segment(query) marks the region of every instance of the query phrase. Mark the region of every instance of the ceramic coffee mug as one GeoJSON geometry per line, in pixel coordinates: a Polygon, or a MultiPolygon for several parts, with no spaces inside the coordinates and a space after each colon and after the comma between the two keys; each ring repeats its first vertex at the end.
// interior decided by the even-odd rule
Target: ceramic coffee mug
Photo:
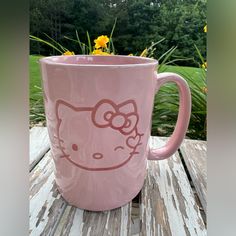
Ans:
{"type": "Polygon", "coordinates": [[[44,99],[47,123],[55,168],[54,172],[57,186],[64,199],[70,204],[83,209],[98,211],[107,210],[119,207],[129,202],[138,194],[142,187],[145,179],[147,159],[154,160],[164,159],[171,156],[180,145],[185,135],[189,122],[191,106],[191,99],[189,87],[183,78],[173,73],[156,73],[158,62],[153,59],[129,56],[90,56],[76,55],[74,56],[58,56],[46,57],[40,60],[44,92],[44,99]],[[157,149],[149,149],[148,142],[150,135],[152,111],[155,93],[165,82],[175,82],[179,90],[180,104],[178,117],[174,132],[165,146],[157,149]]]}

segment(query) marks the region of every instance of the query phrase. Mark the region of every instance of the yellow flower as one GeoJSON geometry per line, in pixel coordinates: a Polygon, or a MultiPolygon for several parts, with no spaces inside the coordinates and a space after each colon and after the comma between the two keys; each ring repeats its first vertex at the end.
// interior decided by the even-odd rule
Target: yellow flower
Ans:
{"type": "Polygon", "coordinates": [[[206,34],[207,30],[207,25],[205,25],[204,27],[204,31],[206,34]]]}
{"type": "Polygon", "coordinates": [[[144,49],[140,55],[142,57],[146,57],[148,52],[147,48],[145,49],[144,49]]]}
{"type": "Polygon", "coordinates": [[[70,56],[71,55],[75,55],[73,51],[67,51],[63,53],[63,55],[70,56]]]}
{"type": "Polygon", "coordinates": [[[133,54],[131,53],[129,54],[127,55],[129,56],[133,56],[133,54]]]}
{"type": "Polygon", "coordinates": [[[202,90],[202,92],[206,94],[208,91],[207,87],[203,87],[202,90]]]}
{"type": "Polygon", "coordinates": [[[205,69],[207,68],[207,62],[205,62],[202,64],[202,68],[205,69]]]}
{"type": "Polygon", "coordinates": [[[95,46],[96,49],[103,48],[107,48],[107,43],[109,42],[109,38],[106,36],[102,35],[100,36],[96,39],[94,40],[95,46]]]}
{"type": "Polygon", "coordinates": [[[91,53],[94,55],[112,55],[106,52],[104,52],[100,49],[96,49],[91,53]]]}

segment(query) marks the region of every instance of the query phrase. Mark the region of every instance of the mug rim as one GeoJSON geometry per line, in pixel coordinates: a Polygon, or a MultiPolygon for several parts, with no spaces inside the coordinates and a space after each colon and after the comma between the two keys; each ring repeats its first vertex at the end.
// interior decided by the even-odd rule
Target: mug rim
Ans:
{"type": "Polygon", "coordinates": [[[59,55],[55,56],[47,56],[40,59],[39,60],[40,63],[54,65],[62,66],[83,67],[110,67],[114,68],[121,67],[135,67],[152,66],[156,66],[158,65],[158,61],[156,59],[138,56],[118,55],[68,55],[59,55]],[[92,64],[92,58],[99,58],[107,58],[114,57],[122,59],[126,59],[132,63],[128,63],[121,64],[117,63],[109,64],[97,64],[93,62],[92,64]],[[85,64],[68,63],[64,63],[71,57],[76,58],[88,59],[89,58],[91,59],[91,63],[85,64]],[[59,57],[62,60],[58,61],[59,57]],[[133,64],[131,60],[135,61],[133,64]]]}

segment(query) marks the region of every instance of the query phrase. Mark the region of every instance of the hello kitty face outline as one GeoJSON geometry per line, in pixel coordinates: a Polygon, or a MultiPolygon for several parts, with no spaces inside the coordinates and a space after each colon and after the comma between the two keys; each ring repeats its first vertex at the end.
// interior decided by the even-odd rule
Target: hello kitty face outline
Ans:
{"type": "MultiPolygon", "coordinates": [[[[56,101],[56,116],[57,122],[56,131],[57,133],[56,137],[59,141],[57,147],[61,150],[62,154],[61,158],[67,159],[70,163],[76,166],[85,170],[94,171],[103,171],[116,169],[121,167],[128,163],[135,154],[139,154],[139,151],[137,150],[138,146],[142,144],[141,141],[143,134],[139,133],[137,126],[139,119],[137,108],[135,101],[131,99],[118,104],[108,99],[103,99],[98,102],[94,107],[76,107],[67,102],[60,99],[56,101]],[[60,127],[62,122],[62,118],[60,117],[59,110],[60,106],[64,106],[76,112],[91,112],[91,120],[93,124],[98,128],[105,129],[110,128],[118,132],[126,137],[126,145],[131,151],[126,159],[120,163],[113,166],[105,167],[90,167],[79,164],[72,159],[70,154],[65,152],[65,147],[63,146],[64,140],[60,136],[60,127]],[[129,108],[127,111],[127,106],[129,108]]],[[[99,159],[102,157],[97,154],[99,153],[94,153],[93,156],[94,159],[99,159]]],[[[73,144],[71,148],[75,151],[79,150],[76,144],[73,144]]],[[[123,148],[118,146],[117,148],[123,148]]]]}

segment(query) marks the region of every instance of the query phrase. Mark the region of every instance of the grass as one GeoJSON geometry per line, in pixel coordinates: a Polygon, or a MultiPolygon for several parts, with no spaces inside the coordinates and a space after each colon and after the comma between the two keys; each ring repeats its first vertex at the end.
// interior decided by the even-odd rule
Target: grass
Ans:
{"type": "MultiPolygon", "coordinates": [[[[206,86],[206,75],[204,70],[200,68],[186,67],[164,65],[159,68],[159,72],[173,72],[180,75],[186,79],[191,89],[192,99],[192,111],[189,129],[187,134],[190,138],[206,140],[206,94],[202,92],[202,88],[206,86]]],[[[175,84],[169,83],[160,89],[155,98],[152,125],[152,135],[170,136],[173,131],[176,121],[178,113],[178,92],[175,84]]],[[[42,56],[34,56],[32,55],[29,57],[30,67],[30,120],[32,125],[38,122],[45,122],[45,118],[43,104],[41,86],[41,79],[39,63],[38,61],[42,56]]]]}
{"type": "Polygon", "coordinates": [[[30,55],[29,59],[29,63],[30,81],[30,100],[32,103],[32,99],[37,99],[38,97],[37,93],[38,95],[39,89],[36,87],[40,87],[41,89],[41,79],[39,63],[38,60],[42,57],[40,56],[34,56],[30,55]]]}
{"type": "Polygon", "coordinates": [[[205,86],[204,80],[203,80],[200,78],[202,73],[202,69],[200,68],[191,67],[175,66],[169,65],[165,65],[161,68],[159,69],[159,73],[162,72],[171,72],[176,73],[181,75],[188,74],[188,76],[189,76],[198,83],[201,87],[205,86]]]}
{"type": "MultiPolygon", "coordinates": [[[[206,126],[207,122],[206,111],[206,97],[207,95],[205,90],[207,86],[206,85],[206,71],[201,68],[182,67],[176,66],[162,66],[159,71],[162,72],[174,72],[182,76],[187,81],[191,91],[192,102],[192,106],[190,122],[188,128],[187,134],[186,135],[190,138],[195,139],[206,140],[206,126]]],[[[155,97],[153,114],[152,121],[152,135],[169,136],[171,135],[175,126],[178,114],[179,104],[179,97],[177,87],[174,83],[168,83],[161,87],[158,93],[155,97]]]]}
{"type": "Polygon", "coordinates": [[[31,56],[30,54],[29,59],[29,63],[30,67],[29,68],[30,80],[30,84],[29,89],[30,89],[29,93],[30,99],[30,125],[32,126],[39,122],[45,124],[45,119],[42,94],[42,90],[41,75],[40,70],[39,59],[43,57],[41,56],[31,56]]]}

